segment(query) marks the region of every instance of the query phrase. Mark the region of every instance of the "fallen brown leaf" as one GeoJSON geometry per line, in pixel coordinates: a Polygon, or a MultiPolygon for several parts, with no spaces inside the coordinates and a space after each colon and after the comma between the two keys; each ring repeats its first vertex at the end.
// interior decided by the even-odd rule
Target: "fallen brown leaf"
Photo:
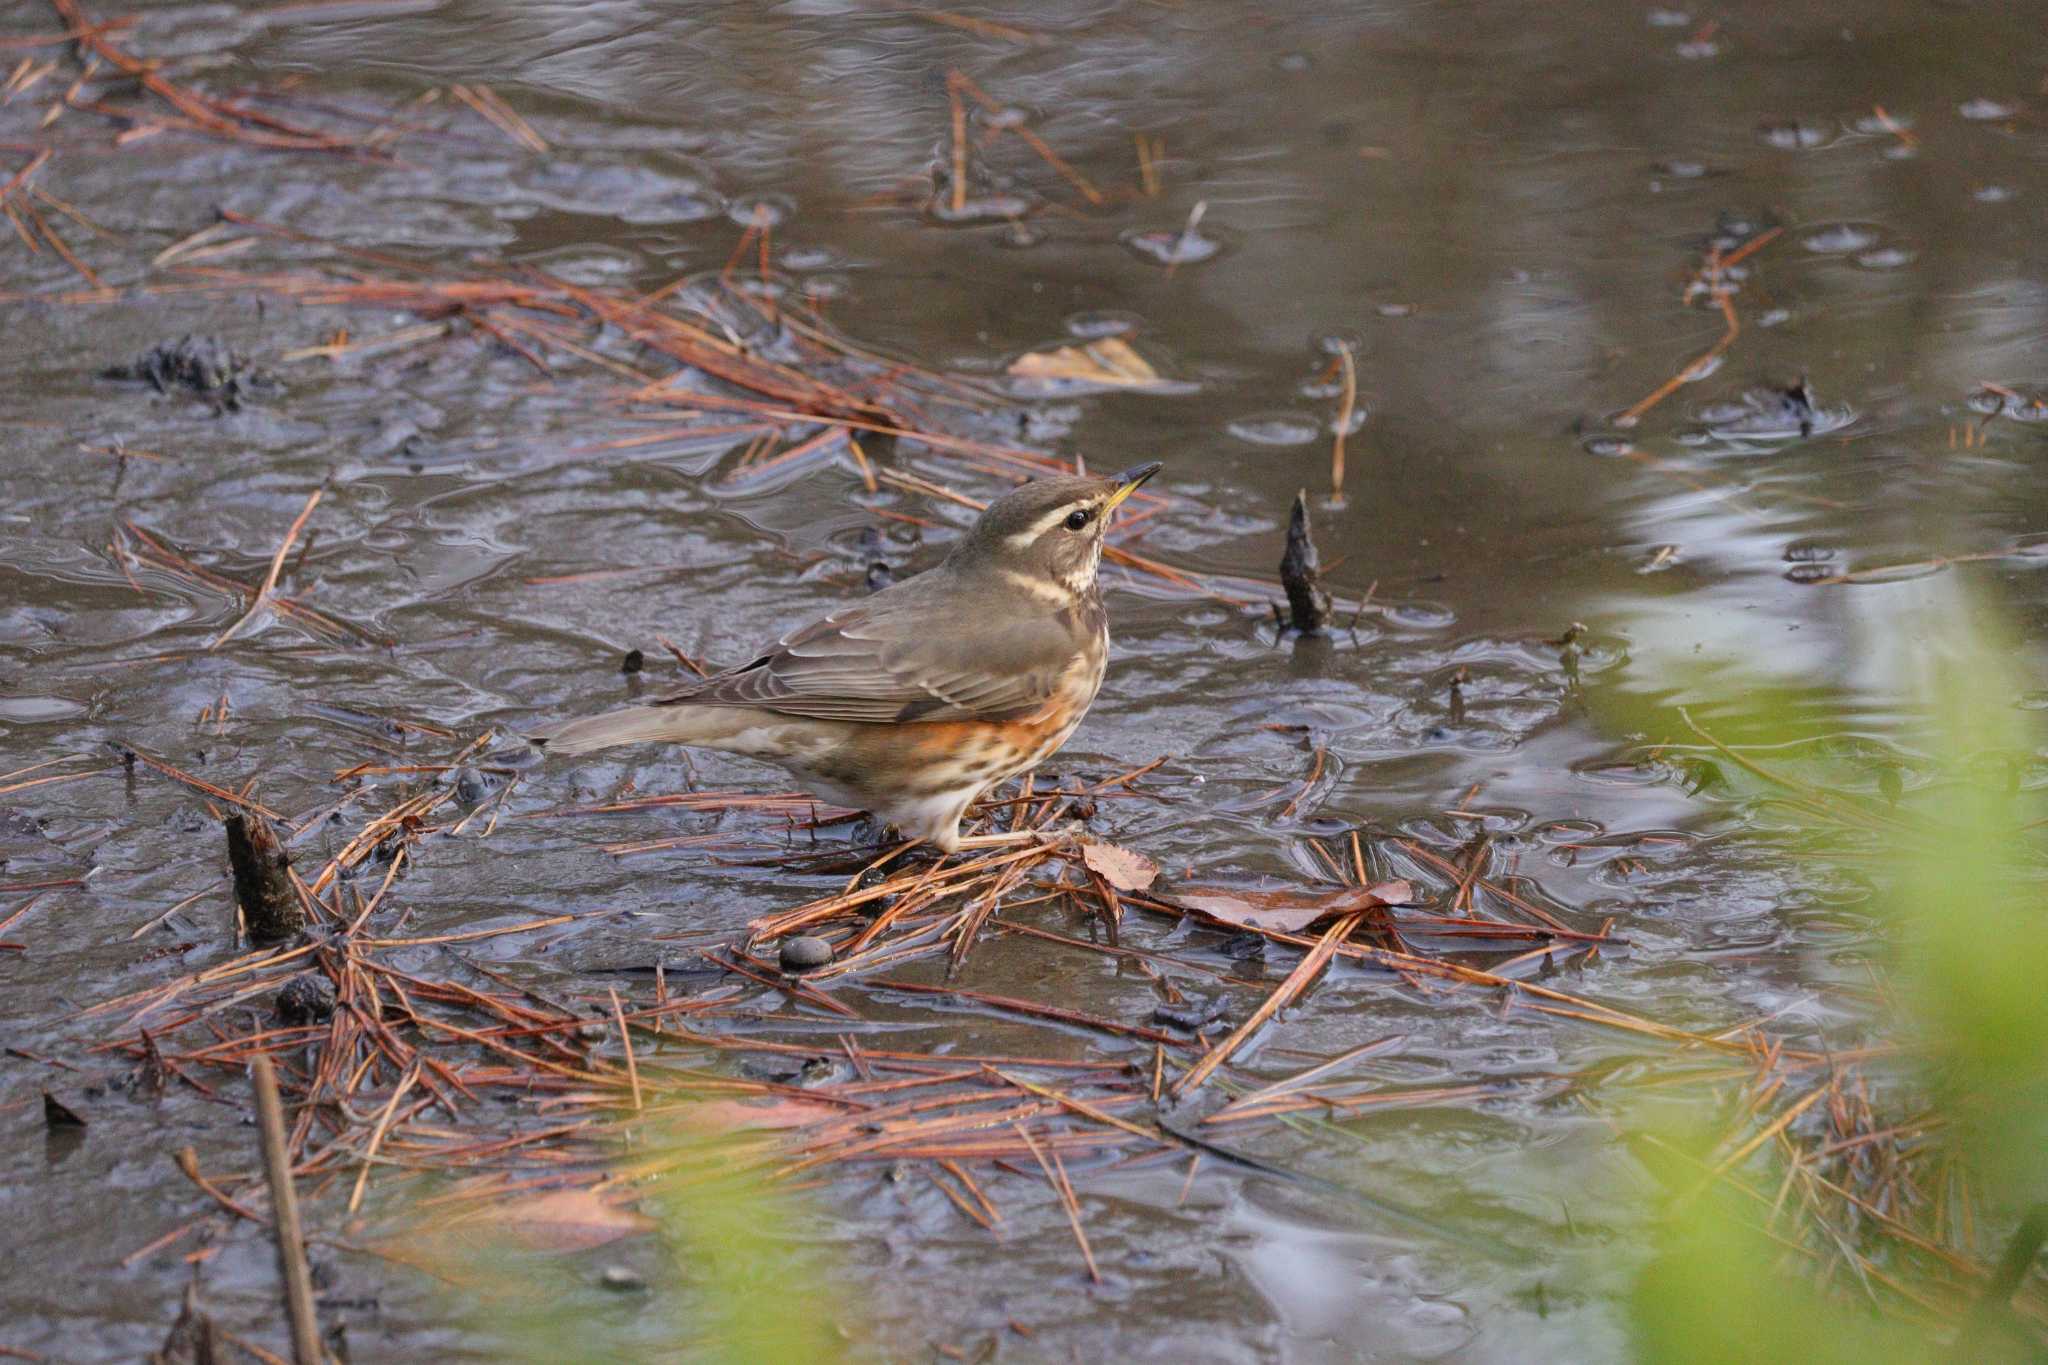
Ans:
{"type": "Polygon", "coordinates": [[[1365,888],[1352,887],[1307,891],[1291,888],[1257,888],[1208,885],[1179,889],[1170,897],[1173,902],[1215,920],[1236,926],[1299,933],[1320,921],[1353,911],[1406,903],[1414,894],[1407,881],[1389,881],[1365,888]]]}
{"type": "Polygon", "coordinates": [[[1127,341],[1111,335],[1082,344],[1026,353],[1011,363],[1007,372],[1013,377],[1081,384],[1110,388],[1141,388],[1166,383],[1157,372],[1127,341]]]}
{"type": "Polygon", "coordinates": [[[1155,862],[1141,853],[1112,844],[1084,840],[1081,844],[1083,862],[1092,871],[1101,876],[1119,892],[1139,892],[1150,888],[1160,870],[1155,862]]]}
{"type": "Polygon", "coordinates": [[[554,1191],[492,1205],[480,1211],[472,1221],[490,1225],[528,1248],[547,1251],[576,1251],[594,1248],[625,1237],[651,1232],[657,1226],[651,1218],[607,1200],[591,1191],[571,1189],[554,1191]]]}

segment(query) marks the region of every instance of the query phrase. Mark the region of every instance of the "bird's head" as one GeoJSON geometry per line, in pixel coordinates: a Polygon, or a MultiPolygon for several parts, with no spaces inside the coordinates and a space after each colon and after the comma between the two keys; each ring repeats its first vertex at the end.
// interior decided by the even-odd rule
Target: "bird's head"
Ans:
{"type": "Polygon", "coordinates": [[[1113,510],[1162,467],[1153,461],[1109,477],[1069,476],[1036,480],[1017,487],[990,503],[968,535],[954,548],[949,560],[957,570],[993,573],[1012,586],[1039,597],[1052,607],[1069,606],[1090,591],[1095,582],[1107,523],[1113,510]]]}

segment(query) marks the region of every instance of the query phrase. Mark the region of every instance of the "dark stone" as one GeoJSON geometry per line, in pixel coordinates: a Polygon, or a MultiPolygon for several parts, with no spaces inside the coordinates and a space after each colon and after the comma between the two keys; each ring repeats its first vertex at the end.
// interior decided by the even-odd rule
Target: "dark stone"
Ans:
{"type": "Polygon", "coordinates": [[[252,396],[256,385],[272,382],[249,368],[247,359],[237,354],[219,337],[186,335],[173,342],[160,343],[127,364],[109,366],[99,372],[102,378],[147,382],[161,394],[179,389],[211,399],[226,411],[238,411],[244,400],[252,396]]]}
{"type": "Polygon", "coordinates": [[[638,1272],[622,1265],[612,1265],[604,1268],[599,1277],[600,1286],[613,1292],[626,1293],[646,1290],[646,1281],[638,1272]]]}
{"type": "Polygon", "coordinates": [[[1191,998],[1179,1005],[1162,1004],[1156,1007],[1152,1017],[1154,1022],[1194,1032],[1222,1018],[1227,1011],[1227,1003],[1222,996],[1210,998],[1191,998]]]}
{"type": "Polygon", "coordinates": [[[471,766],[465,765],[457,770],[454,780],[454,788],[457,801],[465,807],[474,807],[484,800],[492,790],[492,784],[490,780],[471,766]]]}
{"type": "Polygon", "coordinates": [[[336,990],[331,980],[322,973],[310,970],[296,974],[281,987],[275,999],[275,1009],[279,1018],[289,1024],[300,1025],[322,1021],[331,1016],[336,1006],[336,990]]]}
{"type": "Polygon", "coordinates": [[[830,963],[835,955],[832,945],[823,938],[805,935],[786,939],[780,944],[779,963],[785,972],[800,972],[818,968],[830,963]]]}

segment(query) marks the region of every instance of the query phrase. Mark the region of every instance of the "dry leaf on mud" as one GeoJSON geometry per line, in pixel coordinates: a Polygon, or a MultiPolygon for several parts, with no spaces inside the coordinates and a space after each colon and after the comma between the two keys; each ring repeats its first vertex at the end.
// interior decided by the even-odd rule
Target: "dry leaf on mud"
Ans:
{"type": "Polygon", "coordinates": [[[1082,841],[1081,846],[1083,861],[1087,868],[1099,875],[1119,892],[1140,892],[1150,887],[1160,871],[1155,862],[1141,853],[1109,843],[1082,841]]]}
{"type": "Polygon", "coordinates": [[[1025,353],[1010,364],[1007,373],[1017,378],[1108,388],[1139,388],[1157,386],[1167,383],[1147,361],[1124,339],[1112,335],[1076,345],[1025,353]]]}
{"type": "Polygon", "coordinates": [[[1297,933],[1324,919],[1377,906],[1403,904],[1412,899],[1413,889],[1407,881],[1389,881],[1365,888],[1350,887],[1308,891],[1291,888],[1259,888],[1210,885],[1189,887],[1175,891],[1171,899],[1176,903],[1218,921],[1242,927],[1297,933]]]}
{"type": "Polygon", "coordinates": [[[592,1248],[626,1237],[648,1233],[656,1227],[654,1220],[588,1190],[558,1190],[489,1205],[466,1223],[486,1224],[528,1248],[547,1251],[578,1251],[592,1248]]]}

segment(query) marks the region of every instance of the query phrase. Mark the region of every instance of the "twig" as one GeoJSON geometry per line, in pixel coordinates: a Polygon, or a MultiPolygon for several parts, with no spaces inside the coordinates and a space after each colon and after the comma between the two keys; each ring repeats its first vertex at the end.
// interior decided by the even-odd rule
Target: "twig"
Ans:
{"type": "Polygon", "coordinates": [[[371,1167],[399,1103],[420,1077],[420,1069],[417,1061],[397,1086],[380,1113],[365,1147],[361,1166],[346,1210],[352,1215],[359,1209],[371,1167]]]}
{"type": "MultiPolygon", "coordinates": [[[[1101,1283],[1101,1276],[1081,1222],[1078,1201],[1066,1177],[1063,1165],[1059,1166],[1056,1173],[1054,1165],[1048,1163],[1046,1155],[1020,1121],[1013,1126],[1019,1137],[1036,1160],[1053,1188],[1081,1251],[1092,1281],[1101,1283]]],[[[1053,1161],[1059,1161],[1055,1152],[1053,1161]]]]}
{"type": "Polygon", "coordinates": [[[637,1112],[644,1108],[641,1084],[629,1031],[620,998],[615,988],[608,988],[624,1052],[633,1101],[633,1107],[637,1112]]]}
{"type": "Polygon", "coordinates": [[[40,152],[25,166],[0,186],[0,203],[4,203],[10,194],[53,157],[54,153],[50,149],[46,148],[40,152]]]}
{"type": "Polygon", "coordinates": [[[1332,451],[1332,466],[1331,475],[1333,500],[1341,500],[1345,473],[1345,448],[1347,435],[1355,408],[1356,394],[1356,368],[1349,341],[1339,340],[1337,344],[1343,380],[1343,390],[1336,420],[1332,451]]]}
{"type": "Polygon", "coordinates": [[[1338,948],[1363,919],[1365,911],[1354,911],[1336,920],[1295,968],[1254,1012],[1228,1038],[1211,1050],[1171,1088],[1177,1097],[1199,1086],[1281,1008],[1295,998],[1320,972],[1338,948]]]}
{"type": "Polygon", "coordinates": [[[258,1052],[251,1061],[266,1172],[273,1203],[275,1233],[286,1290],[286,1305],[289,1313],[297,1365],[325,1365],[290,1163],[287,1136],[274,1067],[267,1053],[258,1052]]]}
{"type": "Polygon", "coordinates": [[[949,74],[947,84],[951,115],[952,139],[951,184],[950,188],[951,210],[956,216],[964,213],[966,198],[966,169],[967,155],[964,105],[960,97],[959,72],[949,74]]]}
{"type": "Polygon", "coordinates": [[[269,600],[275,588],[287,555],[324,494],[324,489],[316,487],[309,496],[301,511],[291,524],[270,565],[266,576],[243,616],[225,630],[207,646],[209,651],[217,648],[237,633],[269,600]]]}
{"type": "Polygon", "coordinates": [[[1709,365],[1730,347],[1740,333],[1740,324],[1730,298],[1730,291],[1722,281],[1724,273],[1728,268],[1763,247],[1782,233],[1782,227],[1773,227],[1752,238],[1724,257],[1717,251],[1711,252],[1694,283],[1706,290],[1722,314],[1725,324],[1724,333],[1709,349],[1683,367],[1657,388],[1622,413],[1616,420],[1617,426],[1634,426],[1646,412],[1688,382],[1701,376],[1709,365]]]}
{"type": "Polygon", "coordinates": [[[195,1149],[188,1145],[174,1154],[174,1160],[183,1174],[225,1210],[247,1221],[260,1224],[266,1221],[260,1214],[234,1199],[205,1177],[199,1166],[195,1149]]]}

